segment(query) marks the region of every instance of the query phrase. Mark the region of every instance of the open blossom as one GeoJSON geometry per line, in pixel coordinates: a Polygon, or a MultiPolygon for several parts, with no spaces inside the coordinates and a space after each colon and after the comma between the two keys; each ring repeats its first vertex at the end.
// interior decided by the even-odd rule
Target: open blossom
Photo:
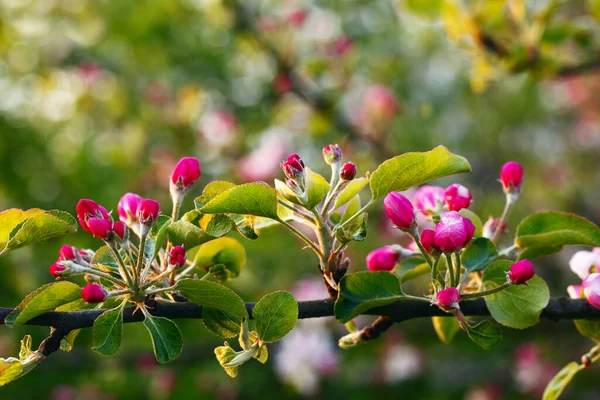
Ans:
{"type": "Polygon", "coordinates": [[[200,165],[198,160],[193,157],[185,157],[180,159],[173,171],[171,177],[171,185],[181,191],[184,191],[191,187],[200,176],[200,165]]]}
{"type": "Polygon", "coordinates": [[[531,262],[526,259],[523,259],[512,264],[508,273],[507,276],[509,280],[518,285],[521,284],[525,284],[529,280],[535,275],[535,271],[533,266],[531,262]]]}
{"type": "Polygon", "coordinates": [[[443,251],[454,251],[464,246],[472,237],[475,229],[472,222],[455,211],[448,211],[446,212],[442,212],[440,222],[436,225],[434,237],[434,243],[443,251]]]}
{"type": "Polygon", "coordinates": [[[467,188],[459,184],[452,184],[445,189],[444,197],[445,203],[450,211],[460,211],[461,209],[468,208],[471,202],[472,198],[471,194],[467,188]]]}
{"type": "Polygon", "coordinates": [[[450,287],[445,289],[438,292],[435,297],[435,304],[442,308],[451,309],[459,309],[460,294],[458,290],[454,287],[450,287]]]}
{"type": "Polygon", "coordinates": [[[88,232],[91,232],[90,228],[87,221],[91,218],[101,219],[112,222],[112,220],[105,208],[99,205],[92,200],[86,199],[81,199],[78,203],[76,207],[76,212],[80,223],[83,229],[88,232]]]}
{"type": "Polygon", "coordinates": [[[137,221],[137,215],[139,206],[143,198],[137,194],[131,193],[127,193],[123,195],[119,201],[117,208],[120,220],[126,223],[137,221]]]}
{"type": "Polygon", "coordinates": [[[367,268],[371,271],[391,271],[396,265],[400,258],[400,252],[398,252],[391,246],[387,246],[371,251],[368,255],[366,259],[367,268]]]}
{"type": "Polygon", "coordinates": [[[389,219],[400,229],[408,229],[415,224],[415,213],[411,202],[403,195],[397,192],[391,192],[384,198],[384,208],[389,219]]]}
{"type": "Polygon", "coordinates": [[[425,215],[429,216],[437,214],[442,211],[444,203],[445,191],[442,187],[425,185],[418,189],[415,194],[414,199],[416,207],[425,215]]]}
{"type": "Polygon", "coordinates": [[[523,177],[523,170],[522,166],[518,163],[514,161],[509,161],[503,165],[500,175],[500,180],[502,184],[505,191],[519,190],[523,177]]]}
{"type": "Polygon", "coordinates": [[[598,250],[600,248],[596,248],[592,251],[586,251],[584,250],[576,252],[572,257],[569,262],[569,266],[572,271],[579,276],[580,279],[583,280],[587,278],[591,272],[596,272],[599,265],[600,267],[600,253],[598,250]]]}
{"type": "Polygon", "coordinates": [[[587,301],[593,306],[600,309],[600,273],[592,273],[582,282],[583,293],[587,301]]]}

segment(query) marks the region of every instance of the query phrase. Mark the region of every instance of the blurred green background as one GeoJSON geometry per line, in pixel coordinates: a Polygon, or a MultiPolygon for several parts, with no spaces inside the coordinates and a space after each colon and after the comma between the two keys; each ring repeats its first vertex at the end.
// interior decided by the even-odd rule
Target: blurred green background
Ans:
{"type": "MultiPolygon", "coordinates": [[[[328,143],[340,143],[346,159],[357,163],[360,175],[373,170],[385,158],[408,151],[425,151],[442,144],[471,161],[473,173],[436,182],[442,186],[456,181],[469,187],[475,200],[470,208],[484,218],[501,213],[504,199],[498,179],[500,165],[509,160],[519,161],[527,171],[524,192],[508,223],[512,231],[523,216],[540,208],[572,211],[597,222],[600,218],[599,187],[600,109],[600,72],[590,67],[599,53],[598,1],[468,1],[461,3],[434,1],[246,1],[241,5],[225,0],[134,1],[130,0],[1,0],[0,5],[0,209],[37,207],[73,211],[79,198],[90,198],[113,210],[122,194],[130,191],[159,200],[168,213],[168,176],[181,156],[198,156],[204,173],[189,198],[197,197],[206,183],[217,178],[237,182],[283,178],[278,163],[293,151],[300,154],[313,170],[328,172],[319,150],[328,143]]],[[[505,341],[492,351],[483,351],[460,333],[452,345],[441,345],[428,319],[396,326],[382,339],[350,351],[337,350],[336,341],[345,331],[332,320],[306,321],[274,349],[267,365],[245,365],[235,381],[224,374],[211,351],[223,341],[207,332],[200,321],[178,321],[186,341],[180,359],[161,367],[153,361],[150,339],[140,325],[126,325],[122,348],[115,357],[101,357],[90,350],[91,331],[81,334],[72,353],[55,353],[31,374],[0,389],[2,399],[152,399],[335,398],[368,399],[377,396],[423,399],[538,399],[547,381],[563,365],[587,352],[592,343],[580,337],[571,322],[543,322],[526,332],[504,328],[505,341]]],[[[277,289],[292,290],[299,299],[325,298],[314,261],[290,234],[275,228],[253,243],[240,238],[248,252],[248,265],[232,286],[249,302],[277,289]]],[[[0,260],[0,305],[15,306],[28,292],[52,280],[47,270],[64,242],[84,249],[100,246],[100,242],[81,232],[12,253],[0,260]]],[[[352,272],[365,269],[363,258],[373,248],[406,240],[385,227],[380,210],[371,211],[369,239],[350,248],[352,272]]],[[[566,285],[579,283],[567,266],[571,250],[536,262],[537,271],[548,281],[553,296],[564,296],[566,285]]],[[[20,337],[31,332],[35,344],[47,336],[47,328],[0,328],[0,356],[16,356],[20,337]]],[[[596,367],[578,376],[563,398],[599,399],[596,367]]],[[[426,286],[418,281],[406,288],[419,294],[426,286]]]]}

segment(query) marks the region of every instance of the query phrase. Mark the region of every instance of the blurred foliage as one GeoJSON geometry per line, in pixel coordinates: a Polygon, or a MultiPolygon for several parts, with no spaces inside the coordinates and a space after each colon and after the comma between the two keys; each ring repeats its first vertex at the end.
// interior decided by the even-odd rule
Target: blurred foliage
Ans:
{"type": "MultiPolygon", "coordinates": [[[[518,160],[526,170],[525,191],[508,223],[512,231],[522,217],[539,208],[572,211],[599,222],[600,80],[598,70],[600,1],[506,1],[472,0],[461,2],[395,0],[330,2],[256,0],[237,3],[229,0],[134,1],[130,0],[3,0],[0,4],[0,210],[12,207],[73,210],[82,196],[114,208],[123,192],[133,191],[159,200],[168,209],[168,176],[178,157],[189,155],[200,158],[204,175],[189,197],[200,195],[203,185],[216,178],[236,182],[280,178],[279,161],[290,152],[300,153],[313,170],[326,171],[319,148],[336,141],[364,173],[388,156],[443,145],[472,162],[473,173],[452,178],[469,187],[474,198],[472,209],[483,218],[500,212],[504,199],[497,178],[500,166],[509,159],[518,160]],[[377,84],[390,91],[397,100],[366,95],[377,84]]],[[[339,354],[339,366],[302,392],[311,397],[367,399],[376,394],[425,399],[478,398],[536,398],[558,366],[579,357],[587,348],[570,323],[553,324],[547,321],[528,331],[505,331],[505,342],[486,353],[459,333],[452,346],[440,344],[428,319],[397,326],[381,341],[339,354]]],[[[248,368],[233,381],[220,370],[211,349],[221,341],[206,331],[199,320],[180,323],[186,343],[181,358],[174,364],[157,367],[151,360],[151,346],[140,324],[125,326],[123,349],[113,358],[103,358],[90,351],[91,332],[82,332],[72,353],[55,354],[34,373],[2,389],[3,398],[157,398],[295,398],[303,385],[283,382],[280,363],[270,360],[264,368],[248,368]]],[[[256,300],[269,291],[295,288],[300,279],[317,276],[316,260],[309,259],[292,236],[273,229],[254,242],[244,240],[249,264],[233,285],[247,300],[256,300]]],[[[98,246],[100,242],[83,233],[17,251],[0,260],[0,304],[13,307],[31,290],[51,280],[46,268],[55,260],[60,244],[67,242],[81,248],[98,246]]],[[[405,240],[379,223],[380,212],[371,212],[369,239],[351,248],[352,271],[364,270],[364,256],[373,247],[405,240]]],[[[576,283],[562,254],[536,263],[555,297],[564,295],[566,285],[576,283]]],[[[593,374],[581,374],[566,394],[572,398],[594,398],[600,396],[593,374]]],[[[0,355],[16,354],[23,328],[0,330],[0,355]]],[[[36,343],[47,335],[46,328],[29,329],[36,343]]],[[[318,339],[332,342],[343,332],[338,329],[318,339]]],[[[422,290],[417,280],[408,289],[422,290]]]]}

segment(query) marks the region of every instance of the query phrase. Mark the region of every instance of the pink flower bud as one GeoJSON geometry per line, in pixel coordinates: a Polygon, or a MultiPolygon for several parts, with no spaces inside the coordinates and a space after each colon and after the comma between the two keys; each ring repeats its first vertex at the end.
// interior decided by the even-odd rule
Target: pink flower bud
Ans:
{"type": "Polygon", "coordinates": [[[120,220],[126,223],[130,223],[137,220],[137,214],[139,206],[142,200],[142,197],[136,194],[132,193],[127,193],[123,195],[119,201],[117,208],[120,220]]]}
{"type": "Polygon", "coordinates": [[[366,258],[367,268],[371,271],[389,271],[393,270],[400,258],[400,253],[395,251],[392,246],[386,246],[381,248],[371,251],[366,258]]]}
{"type": "Polygon", "coordinates": [[[597,269],[598,266],[600,266],[600,254],[594,251],[587,251],[583,250],[575,253],[572,257],[569,262],[570,269],[579,276],[580,280],[585,280],[593,270],[597,269]]]}
{"type": "Polygon", "coordinates": [[[472,196],[467,188],[459,184],[453,184],[446,188],[444,196],[446,205],[450,211],[459,211],[464,208],[468,208],[472,199],[472,196]]]}
{"type": "Polygon", "coordinates": [[[436,295],[435,300],[435,304],[439,306],[440,308],[445,309],[452,309],[454,310],[459,309],[460,294],[458,290],[454,287],[450,287],[440,291],[436,295]]]}
{"type": "Polygon", "coordinates": [[[467,245],[472,239],[474,235],[476,229],[471,220],[465,217],[463,217],[463,221],[465,226],[466,234],[466,238],[463,244],[463,247],[467,245]]]}
{"type": "Polygon", "coordinates": [[[150,199],[143,199],[139,206],[138,213],[138,219],[141,224],[148,226],[153,226],[157,219],[160,209],[159,203],[157,201],[150,199]]]}
{"type": "Polygon", "coordinates": [[[526,283],[529,280],[535,275],[535,271],[533,266],[531,262],[526,259],[523,259],[512,264],[508,273],[507,276],[510,281],[517,285],[526,283]]]}
{"type": "Polygon", "coordinates": [[[434,240],[435,232],[432,230],[428,229],[421,231],[420,240],[423,247],[427,253],[430,253],[435,250],[438,251],[440,250],[438,246],[435,244],[434,240]]]}
{"type": "Polygon", "coordinates": [[[301,27],[305,21],[308,15],[308,11],[305,9],[297,7],[291,10],[286,19],[289,24],[296,27],[301,27]]]}
{"type": "Polygon", "coordinates": [[[356,167],[353,163],[349,162],[343,165],[340,171],[340,178],[344,181],[350,181],[354,179],[356,175],[357,169],[356,171],[356,167]]]}
{"type": "Polygon", "coordinates": [[[434,239],[434,243],[443,251],[454,251],[462,247],[466,242],[468,238],[468,229],[465,224],[465,220],[457,211],[449,211],[447,212],[442,212],[440,222],[436,225],[434,239]]]}
{"type": "Polygon", "coordinates": [[[89,263],[90,262],[91,262],[95,255],[95,252],[92,250],[86,249],[82,249],[78,251],[78,253],[82,258],[84,260],[89,263]]]}
{"type": "Polygon", "coordinates": [[[89,232],[91,232],[94,237],[100,238],[104,240],[108,240],[108,236],[112,229],[111,223],[106,220],[98,218],[90,218],[87,222],[89,228],[89,232]]]}
{"type": "Polygon", "coordinates": [[[169,263],[177,268],[182,266],[186,263],[185,251],[184,247],[179,245],[173,247],[170,253],[169,262],[169,263]]]}
{"type": "Polygon", "coordinates": [[[414,197],[415,205],[424,215],[429,216],[437,214],[441,212],[443,208],[445,195],[445,190],[441,187],[425,185],[419,188],[416,192],[414,197]]]}
{"type": "Polygon", "coordinates": [[[121,221],[116,221],[113,226],[113,231],[120,240],[123,241],[127,239],[128,235],[128,229],[126,225],[121,221]]]}
{"type": "Polygon", "coordinates": [[[328,165],[332,165],[337,163],[342,160],[342,153],[340,147],[336,144],[332,144],[325,146],[322,150],[323,157],[325,161],[328,165]]]}
{"type": "Polygon", "coordinates": [[[305,167],[304,163],[298,154],[291,154],[286,161],[281,164],[281,166],[287,178],[292,179],[296,179],[303,175],[304,167],[305,167]]]}
{"type": "Polygon", "coordinates": [[[567,288],[567,292],[570,298],[573,299],[581,299],[582,285],[569,285],[567,288]]]}
{"type": "Polygon", "coordinates": [[[384,198],[384,208],[389,219],[400,229],[409,229],[416,224],[414,208],[410,201],[404,196],[397,192],[391,192],[384,198]]]}
{"type": "Polygon", "coordinates": [[[94,283],[90,283],[85,286],[82,290],[82,297],[85,302],[93,304],[103,302],[107,298],[108,294],[105,288],[98,284],[94,283]]]}
{"type": "Polygon", "coordinates": [[[56,262],[58,263],[53,263],[49,268],[50,274],[55,277],[60,277],[63,271],[64,272],[66,269],[66,267],[60,263],[56,262]]]}
{"type": "Polygon", "coordinates": [[[86,199],[81,199],[78,203],[76,207],[76,212],[80,223],[82,227],[85,231],[90,232],[90,229],[87,222],[89,218],[96,218],[103,219],[107,221],[112,221],[105,208],[99,205],[92,200],[86,199]]]}
{"type": "Polygon", "coordinates": [[[190,188],[200,176],[200,166],[199,162],[196,158],[192,157],[184,157],[177,163],[171,176],[171,182],[179,191],[184,191],[190,188]]]}
{"type": "Polygon", "coordinates": [[[592,273],[582,282],[583,293],[587,301],[593,306],[600,309],[600,273],[592,273]]]}
{"type": "Polygon", "coordinates": [[[351,51],[353,46],[353,42],[351,38],[347,36],[341,36],[335,40],[334,44],[334,48],[335,52],[338,56],[342,56],[351,51]]]}
{"type": "Polygon", "coordinates": [[[522,166],[518,163],[514,161],[509,161],[503,165],[500,175],[500,179],[502,183],[503,187],[505,191],[511,191],[518,190],[522,182],[523,176],[523,170],[522,166]]]}
{"type": "Polygon", "coordinates": [[[397,113],[399,108],[396,97],[388,88],[382,85],[375,85],[368,88],[365,94],[363,101],[364,107],[370,118],[374,120],[380,119],[389,120],[393,118],[397,113]]]}
{"type": "Polygon", "coordinates": [[[77,250],[75,247],[67,245],[63,245],[59,250],[59,254],[58,261],[69,260],[76,260],[78,255],[77,250]]]}

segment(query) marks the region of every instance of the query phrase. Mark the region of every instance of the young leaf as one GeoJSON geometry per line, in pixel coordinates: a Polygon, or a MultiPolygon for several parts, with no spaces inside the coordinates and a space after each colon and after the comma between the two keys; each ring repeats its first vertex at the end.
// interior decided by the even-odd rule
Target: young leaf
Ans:
{"type": "Polygon", "coordinates": [[[214,239],[214,237],[210,235],[197,226],[182,219],[173,223],[172,223],[167,226],[167,231],[169,239],[174,245],[183,245],[187,250],[214,239]]]}
{"type": "Polygon", "coordinates": [[[517,228],[517,232],[515,242],[520,248],[524,248],[536,246],[553,246],[576,245],[600,246],[600,229],[597,225],[582,217],[573,214],[553,211],[546,211],[532,214],[521,221],[517,228]]]}
{"type": "Polygon", "coordinates": [[[97,249],[92,259],[91,264],[99,268],[109,272],[114,271],[118,269],[118,265],[111,252],[109,248],[105,245],[97,249]]]}
{"type": "Polygon", "coordinates": [[[199,222],[201,228],[210,235],[217,238],[221,237],[225,235],[231,231],[233,227],[233,223],[231,219],[226,215],[220,214],[211,214],[207,215],[203,215],[199,222]]]}
{"type": "Polygon", "coordinates": [[[558,399],[566,387],[571,381],[576,374],[585,367],[575,362],[571,362],[562,368],[553,378],[547,385],[543,394],[542,400],[554,400],[558,399]]]}
{"type": "Polygon", "coordinates": [[[103,355],[111,355],[116,353],[120,348],[123,324],[123,311],[124,303],[117,307],[103,312],[94,322],[93,327],[93,337],[94,345],[91,349],[103,355]]]}
{"type": "Polygon", "coordinates": [[[228,213],[261,216],[273,219],[278,219],[277,208],[277,195],[274,189],[265,184],[259,183],[249,183],[234,187],[218,195],[203,206],[200,210],[202,213],[209,214],[228,213]]]}
{"type": "Polygon", "coordinates": [[[439,146],[428,152],[418,152],[406,153],[392,158],[382,163],[370,177],[370,185],[372,194],[374,199],[380,199],[384,197],[389,193],[393,191],[403,191],[415,186],[423,184],[431,180],[458,173],[468,172],[472,171],[470,165],[466,159],[451,153],[443,146],[439,146]]]}
{"type": "Polygon", "coordinates": [[[383,271],[374,272],[366,271],[363,271],[345,276],[340,283],[338,297],[334,308],[336,317],[340,322],[345,323],[351,320],[358,315],[372,308],[387,305],[403,298],[404,296],[400,286],[400,281],[397,276],[389,272],[383,271]]]}
{"type": "Polygon", "coordinates": [[[227,343],[223,346],[216,347],[214,351],[217,359],[220,364],[228,375],[233,378],[237,377],[239,367],[227,367],[226,365],[234,359],[237,354],[227,343]]]}
{"type": "Polygon", "coordinates": [[[434,329],[441,341],[445,344],[450,344],[456,334],[460,331],[460,327],[457,319],[452,317],[432,317],[432,321],[434,329]]]}
{"type": "Polygon", "coordinates": [[[261,363],[264,364],[267,362],[268,358],[268,353],[267,346],[264,344],[261,345],[257,353],[254,357],[256,359],[261,363]]]}
{"type": "Polygon", "coordinates": [[[467,274],[476,271],[480,271],[497,258],[499,254],[494,243],[490,240],[486,238],[480,237],[471,242],[464,251],[461,256],[462,266],[466,269],[465,274],[467,274]]]}
{"type": "Polygon", "coordinates": [[[167,363],[177,358],[181,352],[183,344],[183,339],[180,331],[176,324],[167,318],[161,317],[155,317],[147,313],[143,323],[150,334],[154,350],[155,356],[158,362],[162,364],[167,363]]]}
{"type": "Polygon", "coordinates": [[[24,299],[5,319],[5,324],[10,327],[21,325],[33,318],[46,312],[54,309],[62,305],[81,299],[81,288],[76,284],[66,281],[61,281],[44,285],[28,295],[24,299]]]}
{"type": "Polygon", "coordinates": [[[470,339],[484,349],[488,350],[494,347],[500,343],[502,339],[502,331],[489,320],[485,320],[474,326],[467,329],[467,333],[470,339]]]}
{"type": "Polygon", "coordinates": [[[227,287],[215,282],[189,279],[184,279],[177,282],[175,289],[177,290],[190,301],[201,305],[207,307],[227,312],[239,318],[244,318],[248,316],[243,300],[233,291],[227,287]]]}
{"type": "Polygon", "coordinates": [[[600,321],[579,319],[573,321],[576,327],[580,334],[584,336],[589,337],[597,341],[600,341],[600,321]]]}
{"type": "Polygon", "coordinates": [[[196,209],[200,209],[210,201],[222,193],[236,186],[235,184],[230,182],[224,181],[213,181],[208,184],[204,187],[202,195],[198,197],[194,200],[195,206],[196,209]]]}
{"type": "Polygon", "coordinates": [[[257,303],[252,312],[253,318],[256,323],[256,329],[261,340],[267,343],[278,341],[295,327],[298,317],[298,305],[295,299],[290,293],[283,291],[277,291],[266,295],[257,303]]]}
{"type": "Polygon", "coordinates": [[[223,264],[227,269],[231,277],[237,277],[246,262],[246,253],[244,247],[235,239],[227,237],[223,237],[204,244],[200,247],[195,256],[194,262],[198,268],[206,268],[218,264],[223,264]]]}
{"type": "Polygon", "coordinates": [[[237,353],[235,357],[224,366],[229,368],[234,367],[238,367],[242,365],[253,358],[257,355],[258,347],[254,347],[237,353]]]}
{"type": "Polygon", "coordinates": [[[307,173],[307,177],[306,181],[307,201],[305,205],[308,209],[312,209],[318,205],[325,197],[330,190],[330,186],[326,179],[322,176],[314,172],[309,168],[306,168],[307,173]]]}
{"type": "Polygon", "coordinates": [[[6,359],[0,357],[0,387],[5,385],[21,377],[29,372],[45,359],[41,352],[37,352],[31,351],[31,337],[27,334],[21,342],[21,348],[19,358],[10,357],[6,359]]]}
{"type": "Polygon", "coordinates": [[[333,209],[336,209],[347,203],[361,192],[362,190],[370,181],[366,178],[356,178],[348,183],[336,199],[333,209]]]}
{"type": "MultiPolygon", "coordinates": [[[[527,282],[529,286],[523,285],[512,285],[505,289],[491,295],[485,296],[486,303],[492,317],[501,324],[512,328],[523,329],[536,324],[539,320],[539,316],[548,303],[550,298],[549,290],[544,280],[536,275],[527,282]]],[[[483,276],[483,286],[486,290],[497,287],[506,282],[506,271],[510,270],[511,261],[495,261],[485,269],[483,276]]]]}
{"type": "Polygon", "coordinates": [[[241,321],[233,315],[223,311],[207,307],[203,307],[202,312],[202,321],[206,328],[214,334],[224,338],[230,338],[237,337],[240,333],[240,327],[241,321]]]}

